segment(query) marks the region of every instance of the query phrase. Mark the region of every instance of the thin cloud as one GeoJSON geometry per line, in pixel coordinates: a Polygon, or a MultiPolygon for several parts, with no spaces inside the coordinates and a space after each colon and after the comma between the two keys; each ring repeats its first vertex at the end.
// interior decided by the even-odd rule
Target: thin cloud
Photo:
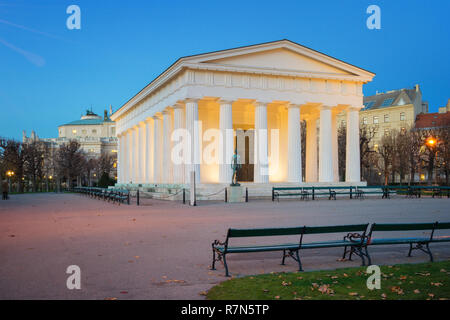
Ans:
{"type": "Polygon", "coordinates": [[[21,25],[2,19],[0,19],[0,23],[13,27],[27,31],[44,36],[51,38],[60,40],[67,41],[66,39],[59,36],[44,32],[34,29],[21,25]]]}
{"type": "Polygon", "coordinates": [[[27,51],[17,47],[10,43],[0,38],[0,43],[14,51],[18,53],[24,57],[30,62],[36,66],[40,67],[44,66],[46,62],[44,58],[36,54],[27,51]]]}

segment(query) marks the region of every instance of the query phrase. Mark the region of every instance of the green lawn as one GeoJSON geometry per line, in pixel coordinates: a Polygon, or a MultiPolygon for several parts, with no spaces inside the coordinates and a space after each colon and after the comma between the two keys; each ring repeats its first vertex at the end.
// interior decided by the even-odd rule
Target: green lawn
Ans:
{"type": "Polygon", "coordinates": [[[275,273],[231,279],[221,283],[212,288],[207,294],[207,299],[218,300],[241,299],[258,300],[285,299],[290,300],[294,299],[311,300],[327,299],[342,300],[379,299],[395,300],[402,299],[416,299],[423,300],[428,299],[437,300],[450,298],[450,261],[415,264],[405,264],[389,266],[381,266],[381,289],[369,290],[366,285],[367,279],[371,274],[366,274],[366,267],[348,268],[322,271],[295,273],[275,273]]]}

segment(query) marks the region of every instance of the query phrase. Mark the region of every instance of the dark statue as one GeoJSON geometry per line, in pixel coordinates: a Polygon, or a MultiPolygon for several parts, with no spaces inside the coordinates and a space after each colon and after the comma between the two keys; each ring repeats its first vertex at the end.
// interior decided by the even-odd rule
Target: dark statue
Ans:
{"type": "Polygon", "coordinates": [[[240,185],[237,181],[237,169],[238,171],[241,167],[240,161],[240,157],[237,153],[237,149],[235,149],[235,152],[232,158],[231,168],[233,169],[232,181],[230,185],[231,186],[240,186],[240,185]]]}

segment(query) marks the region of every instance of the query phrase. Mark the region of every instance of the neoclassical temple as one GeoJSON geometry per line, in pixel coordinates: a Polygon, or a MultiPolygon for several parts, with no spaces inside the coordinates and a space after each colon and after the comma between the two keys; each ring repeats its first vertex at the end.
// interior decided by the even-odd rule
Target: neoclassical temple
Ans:
{"type": "Polygon", "coordinates": [[[230,184],[232,171],[230,164],[233,154],[237,151],[242,165],[238,172],[238,180],[250,186],[270,186],[274,184],[300,184],[360,184],[359,112],[363,105],[363,95],[362,86],[374,77],[373,73],[288,40],[282,40],[185,57],[178,60],[126,103],[110,117],[116,124],[119,142],[118,163],[118,185],[156,186],[170,188],[189,184],[193,171],[196,183],[214,191],[214,185],[230,184]],[[346,114],[346,181],[339,181],[338,168],[338,145],[336,116],[346,114]],[[306,169],[302,173],[301,144],[301,125],[306,123],[306,169]],[[173,161],[174,154],[183,158],[185,162],[173,161]]]}

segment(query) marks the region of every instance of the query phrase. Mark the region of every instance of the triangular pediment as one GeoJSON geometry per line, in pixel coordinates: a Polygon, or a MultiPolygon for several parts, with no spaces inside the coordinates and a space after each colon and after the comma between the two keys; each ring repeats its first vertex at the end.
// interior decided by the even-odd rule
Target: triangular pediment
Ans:
{"type": "Polygon", "coordinates": [[[323,73],[346,74],[346,75],[353,74],[347,71],[319,61],[315,59],[305,56],[284,48],[283,48],[248,54],[208,61],[206,62],[223,65],[234,66],[280,70],[287,71],[287,70],[311,73],[323,73]]]}
{"type": "Polygon", "coordinates": [[[276,74],[276,71],[285,72],[295,72],[307,74],[319,74],[338,75],[356,77],[361,77],[363,82],[369,80],[375,75],[370,72],[316,51],[287,40],[281,40],[274,42],[220,51],[182,58],[183,62],[205,65],[229,67],[240,69],[270,71],[276,74]]]}

